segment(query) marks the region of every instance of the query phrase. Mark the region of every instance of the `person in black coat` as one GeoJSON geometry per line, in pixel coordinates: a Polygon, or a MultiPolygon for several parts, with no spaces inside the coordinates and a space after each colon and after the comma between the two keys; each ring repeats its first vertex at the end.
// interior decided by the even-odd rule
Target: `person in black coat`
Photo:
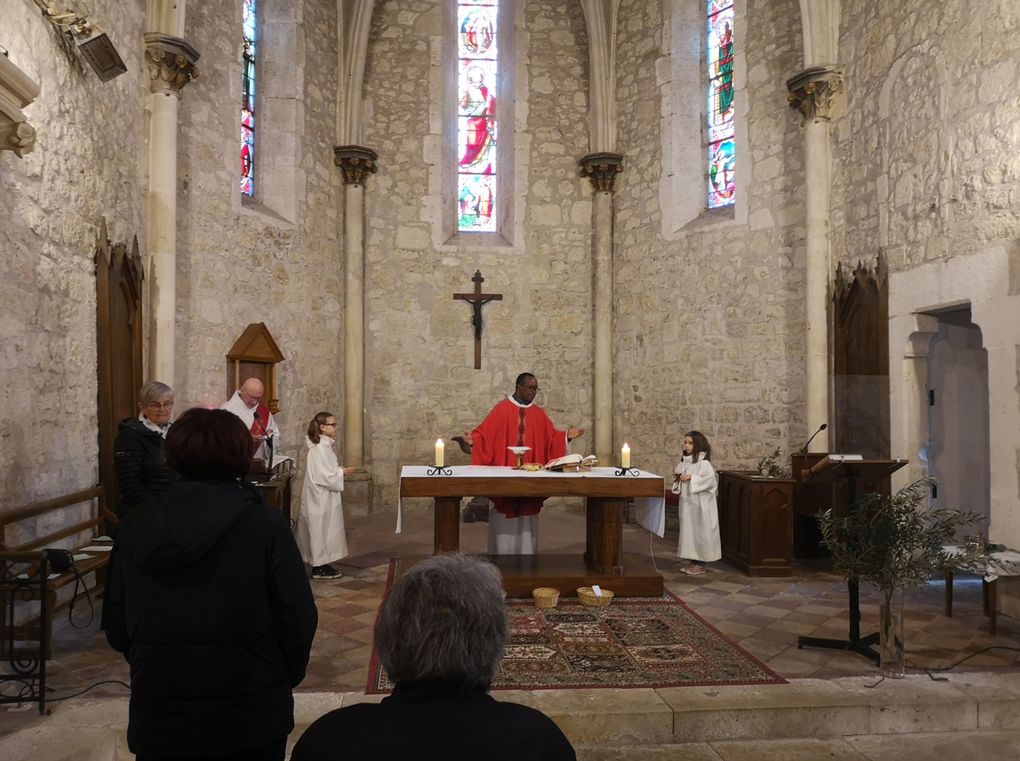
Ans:
{"type": "Polygon", "coordinates": [[[127,743],[138,759],[282,761],[293,722],[293,688],[303,680],[317,623],[317,610],[296,544],[283,516],[268,506],[254,487],[240,481],[250,465],[250,434],[231,412],[195,408],[182,415],[167,435],[166,458],[180,476],[154,507],[138,514],[121,529],[110,560],[102,624],[111,647],[124,654],[132,670],[127,743]]]}
{"type": "Polygon", "coordinates": [[[139,390],[139,415],[120,422],[114,445],[114,465],[120,496],[120,503],[117,512],[122,519],[131,512],[154,506],[158,502],[159,496],[167,490],[175,476],[165,460],[164,443],[171,424],[174,396],[171,387],[153,380],[139,390]]]}
{"type": "Polygon", "coordinates": [[[570,743],[550,717],[527,706],[494,700],[487,692],[509,637],[499,571],[485,560],[455,553],[433,556],[415,565],[394,585],[382,607],[374,635],[379,657],[396,689],[378,704],[360,703],[329,712],[312,723],[295,745],[290,761],[479,761],[519,761],[577,761],[570,743]]]}

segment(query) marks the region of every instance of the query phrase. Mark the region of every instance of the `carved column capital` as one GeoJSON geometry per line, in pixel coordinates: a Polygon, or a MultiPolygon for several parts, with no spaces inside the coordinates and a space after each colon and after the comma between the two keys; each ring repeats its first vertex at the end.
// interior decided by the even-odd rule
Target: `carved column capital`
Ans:
{"type": "Polygon", "coordinates": [[[613,192],[616,175],[623,171],[623,154],[600,152],[586,155],[579,162],[582,176],[589,178],[595,191],[602,191],[613,192]]]}
{"type": "Polygon", "coordinates": [[[370,148],[354,145],[334,146],[334,162],[341,170],[345,185],[355,184],[363,185],[369,173],[375,173],[377,169],[378,154],[370,148]]]}
{"type": "Polygon", "coordinates": [[[159,33],[148,33],[144,35],[145,45],[145,57],[148,69],[151,93],[173,94],[180,99],[180,91],[192,80],[198,77],[199,73],[196,64],[200,56],[197,50],[181,38],[159,33]]]}
{"type": "Polygon", "coordinates": [[[35,145],[36,131],[21,110],[31,104],[40,91],[40,86],[4,55],[0,54],[0,150],[10,150],[20,157],[32,151],[35,145]]]}
{"type": "Polygon", "coordinates": [[[842,68],[835,66],[809,68],[788,79],[786,84],[789,91],[788,100],[791,107],[799,111],[802,115],[804,123],[817,120],[833,120],[841,117],[845,104],[845,94],[842,68]]]}

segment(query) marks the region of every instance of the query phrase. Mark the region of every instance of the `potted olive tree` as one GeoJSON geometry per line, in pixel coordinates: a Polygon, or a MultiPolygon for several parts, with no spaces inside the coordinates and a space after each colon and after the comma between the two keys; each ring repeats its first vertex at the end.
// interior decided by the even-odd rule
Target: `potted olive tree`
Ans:
{"type": "Polygon", "coordinates": [[[880,626],[881,667],[885,676],[902,677],[905,671],[903,632],[903,589],[907,586],[922,586],[937,572],[965,567],[973,563],[983,552],[983,547],[968,546],[955,553],[946,551],[960,527],[974,524],[981,516],[952,509],[922,507],[922,502],[932,482],[929,477],[908,485],[889,497],[868,492],[838,521],[830,508],[819,516],[822,543],[831,551],[834,568],[850,580],[874,583],[881,593],[880,626]]]}

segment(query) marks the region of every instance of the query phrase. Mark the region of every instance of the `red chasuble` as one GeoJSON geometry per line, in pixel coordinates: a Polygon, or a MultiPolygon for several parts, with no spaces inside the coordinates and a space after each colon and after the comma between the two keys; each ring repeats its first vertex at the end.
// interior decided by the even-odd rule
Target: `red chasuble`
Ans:
{"type": "MultiPolygon", "coordinates": [[[[483,421],[472,433],[472,452],[471,463],[475,465],[516,466],[516,456],[507,449],[511,446],[527,446],[532,448],[524,455],[524,461],[542,464],[567,453],[567,437],[565,432],[556,429],[545,412],[536,404],[520,405],[508,398],[497,404],[483,421]]],[[[493,497],[494,508],[508,517],[532,515],[539,512],[545,500],[532,498],[509,498],[493,497]]]]}
{"type": "Polygon", "coordinates": [[[271,414],[269,408],[265,404],[260,402],[255,409],[255,414],[250,430],[251,435],[253,438],[253,449],[252,453],[254,457],[261,446],[264,439],[268,437],[267,425],[271,414]]]}

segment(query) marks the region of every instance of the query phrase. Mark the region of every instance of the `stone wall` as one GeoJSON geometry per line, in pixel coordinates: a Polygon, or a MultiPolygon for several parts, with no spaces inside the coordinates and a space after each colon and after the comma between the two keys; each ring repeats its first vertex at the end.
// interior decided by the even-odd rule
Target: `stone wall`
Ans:
{"type": "MultiPolygon", "coordinates": [[[[1014,87],[1020,68],[1020,7],[1009,0],[985,3],[976,14],[973,4],[959,1],[932,4],[913,0],[892,6],[860,0],[842,3],[840,58],[846,69],[848,109],[834,129],[833,253],[843,263],[872,262],[880,250],[886,254],[890,273],[890,341],[893,455],[911,457],[910,477],[921,476],[927,468],[916,456],[929,443],[926,373],[928,342],[925,323],[938,324],[928,313],[969,303],[988,357],[988,386],[971,392],[988,395],[991,492],[989,525],[980,527],[994,540],[1015,546],[1020,540],[1020,391],[1020,200],[1020,100],[1014,87]]],[[[1014,614],[1020,610],[1015,594],[1007,609],[1014,614]]]]}
{"type": "Polygon", "coordinates": [[[1020,234],[1020,101],[1015,86],[1020,67],[1020,8],[1010,0],[985,3],[977,14],[972,3],[958,1],[933,4],[919,0],[890,4],[856,0],[842,3],[840,57],[846,71],[848,109],[833,131],[834,196],[833,251],[840,262],[872,261],[880,248],[886,252],[890,271],[906,269],[928,261],[971,253],[1001,242],[1015,243],[1020,234]]]}
{"type": "Polygon", "coordinates": [[[324,2],[268,2],[258,7],[269,28],[258,49],[260,85],[256,137],[256,198],[242,204],[239,191],[240,11],[239,3],[199,3],[188,6],[186,37],[201,53],[200,76],[185,89],[180,109],[177,340],[178,414],[190,405],[219,405],[227,396],[226,354],[248,323],[265,322],[285,357],[278,376],[281,411],[276,417],[282,431],[284,454],[304,455],[304,432],[311,417],[323,408],[343,416],[342,374],[343,284],[339,231],[340,175],[331,158],[335,142],[336,42],[335,4],[324,2]],[[271,140],[266,137],[266,121],[275,129],[271,140]]]}
{"type": "Polygon", "coordinates": [[[0,511],[93,486],[98,477],[96,342],[96,302],[94,258],[100,221],[105,216],[110,240],[130,244],[135,234],[145,247],[144,199],[146,182],[144,93],[149,90],[140,41],[143,23],[141,4],[97,0],[91,4],[91,16],[109,32],[129,71],[103,84],[85,63],[64,53],[56,32],[32,2],[7,2],[0,13],[0,40],[14,63],[41,85],[41,93],[24,112],[38,133],[34,151],[20,159],[10,151],[0,152],[0,363],[0,463],[4,462],[0,511]]]}
{"type": "MultiPolygon", "coordinates": [[[[591,348],[590,187],[579,175],[577,162],[587,151],[587,43],[580,3],[536,0],[518,5],[516,131],[513,124],[500,125],[501,141],[516,133],[517,174],[524,215],[523,236],[507,245],[437,244],[433,241],[435,185],[429,180],[444,125],[430,123],[430,116],[441,112],[442,72],[424,75],[443,61],[443,45],[454,43],[439,2],[386,0],[376,5],[366,70],[366,144],[380,153],[379,170],[367,183],[366,304],[366,454],[376,481],[376,506],[394,510],[399,464],[429,462],[435,438],[448,438],[478,424],[494,403],[511,391],[514,378],[521,370],[537,373],[542,389],[538,399],[558,425],[591,428],[591,348]],[[477,268],[485,278],[484,291],[503,293],[503,300],[484,307],[482,370],[474,370],[471,308],[452,294],[472,290],[471,277],[477,268]]],[[[447,445],[448,459],[455,464],[468,461],[453,445],[447,445]]],[[[588,440],[574,448],[589,449],[588,440]]]]}
{"type": "MultiPolygon", "coordinates": [[[[802,143],[798,116],[786,106],[785,79],[800,69],[800,21],[796,2],[754,0],[737,4],[738,69],[747,75],[736,79],[739,134],[744,128],[747,142],[738,143],[738,209],[707,212],[668,240],[663,239],[659,188],[660,174],[671,169],[660,160],[664,79],[672,69],[667,56],[691,41],[667,39],[672,4],[627,0],[621,3],[618,48],[618,144],[627,168],[617,181],[616,201],[615,440],[629,442],[636,464],[667,474],[679,459],[683,434],[692,428],[704,432],[712,444],[716,467],[747,468],[777,445],[787,450],[807,437],[803,409],[804,284],[802,143]]],[[[704,108],[702,96],[687,107],[704,108]]]]}

